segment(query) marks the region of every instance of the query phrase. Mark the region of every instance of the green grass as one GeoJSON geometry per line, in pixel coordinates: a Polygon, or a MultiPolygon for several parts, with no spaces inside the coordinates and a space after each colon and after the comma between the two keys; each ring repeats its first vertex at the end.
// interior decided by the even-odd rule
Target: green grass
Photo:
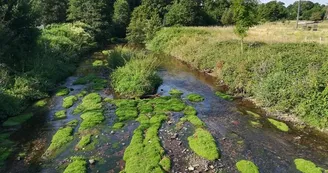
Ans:
{"type": "Polygon", "coordinates": [[[68,95],[70,91],[69,90],[68,88],[60,88],[56,93],[55,95],[58,96],[64,96],[68,95]]]}
{"type": "Polygon", "coordinates": [[[258,114],[251,111],[246,111],[246,113],[256,119],[258,119],[262,117],[258,114]]]}
{"type": "Polygon", "coordinates": [[[198,155],[208,160],[212,160],[211,161],[215,160],[219,158],[219,153],[214,139],[210,133],[208,131],[201,128],[197,128],[192,136],[188,137],[188,140],[190,148],[198,155]]]}
{"type": "Polygon", "coordinates": [[[91,93],[87,95],[82,99],[82,103],[76,107],[76,109],[72,112],[75,114],[82,113],[88,111],[94,110],[98,110],[102,108],[102,100],[99,94],[95,93],[91,93]]]}
{"type": "Polygon", "coordinates": [[[258,167],[252,162],[247,160],[240,160],[242,161],[238,161],[236,164],[236,166],[239,172],[242,173],[259,173],[258,167]]]}
{"type": "MultiPolygon", "coordinates": [[[[147,48],[154,51],[161,51],[179,59],[185,62],[200,71],[209,69],[214,70],[212,74],[225,84],[229,89],[229,93],[240,96],[251,97],[255,99],[259,106],[269,107],[273,110],[284,112],[292,113],[300,118],[308,124],[320,128],[328,128],[328,110],[327,93],[328,63],[327,59],[328,49],[328,44],[306,43],[295,42],[293,43],[270,42],[264,43],[257,40],[253,40],[249,42],[245,41],[243,54],[240,53],[240,42],[235,38],[227,37],[231,34],[225,34],[226,28],[221,29],[209,27],[208,28],[182,27],[178,28],[175,27],[171,28],[165,28],[156,33],[155,38],[147,43],[147,48]]],[[[308,33],[312,35],[316,33],[308,33]]]]}
{"type": "Polygon", "coordinates": [[[170,90],[169,93],[172,97],[179,98],[183,95],[183,92],[179,90],[174,88],[175,89],[170,90]]]}
{"type": "Polygon", "coordinates": [[[188,96],[187,94],[187,99],[192,102],[200,102],[204,101],[204,97],[200,96],[202,95],[196,94],[189,94],[188,96]]]}
{"type": "Polygon", "coordinates": [[[65,98],[64,97],[62,107],[67,109],[68,108],[72,107],[74,104],[78,99],[76,96],[69,96],[65,98]]]}
{"type": "Polygon", "coordinates": [[[165,156],[164,156],[160,162],[159,164],[161,165],[162,169],[166,171],[167,172],[169,172],[171,169],[171,161],[169,157],[165,156]]]}
{"type": "Polygon", "coordinates": [[[47,104],[47,99],[43,99],[41,100],[40,100],[34,103],[33,106],[33,107],[40,108],[45,107],[47,104]]]}
{"type": "Polygon", "coordinates": [[[62,110],[55,113],[55,119],[63,119],[67,118],[66,111],[67,110],[62,110]]]}
{"type": "Polygon", "coordinates": [[[83,149],[84,148],[91,143],[91,136],[93,135],[87,134],[89,135],[82,136],[82,138],[81,139],[75,147],[75,148],[79,149],[83,149]]]}
{"type": "Polygon", "coordinates": [[[5,127],[9,127],[21,125],[22,124],[31,118],[34,115],[31,113],[27,114],[25,114],[13,117],[8,118],[2,125],[5,127]]]}
{"type": "Polygon", "coordinates": [[[118,130],[124,127],[126,125],[124,123],[118,122],[114,124],[112,128],[112,129],[117,130],[118,130]]]}
{"type": "Polygon", "coordinates": [[[58,152],[70,143],[74,138],[72,134],[73,134],[73,127],[67,126],[69,127],[64,127],[59,129],[52,138],[50,146],[48,148],[45,153],[45,156],[50,157],[54,155],[54,154],[58,152]]]}
{"type": "Polygon", "coordinates": [[[322,173],[323,171],[324,170],[316,166],[313,162],[303,159],[295,159],[294,162],[296,166],[296,167],[300,172],[305,173],[322,173]]]}
{"type": "Polygon", "coordinates": [[[79,132],[80,131],[92,128],[102,123],[105,119],[104,115],[102,110],[91,110],[93,111],[88,111],[82,114],[81,117],[83,120],[79,128],[79,132]]]}
{"type": "Polygon", "coordinates": [[[69,164],[65,170],[64,173],[87,173],[87,164],[86,160],[82,157],[71,157],[72,163],[69,164]]]}
{"type": "Polygon", "coordinates": [[[215,95],[225,100],[229,101],[233,101],[233,97],[227,94],[217,91],[216,90],[215,95]]]}
{"type": "Polygon", "coordinates": [[[284,132],[288,132],[289,130],[289,126],[288,128],[287,124],[284,123],[270,118],[267,120],[278,129],[284,132]]]}

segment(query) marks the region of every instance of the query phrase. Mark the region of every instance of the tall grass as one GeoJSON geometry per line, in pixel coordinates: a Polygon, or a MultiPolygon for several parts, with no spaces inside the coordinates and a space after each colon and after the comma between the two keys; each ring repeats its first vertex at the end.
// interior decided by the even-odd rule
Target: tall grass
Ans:
{"type": "Polygon", "coordinates": [[[143,51],[132,50],[128,51],[124,48],[122,52],[122,48],[117,48],[110,53],[113,55],[109,55],[109,60],[113,58],[116,60],[114,61],[119,63],[114,66],[120,65],[111,75],[111,82],[112,86],[117,93],[122,97],[127,98],[137,98],[149,94],[156,92],[157,87],[161,84],[161,80],[156,73],[156,69],[159,65],[157,58],[152,54],[148,54],[143,51]],[[125,66],[120,66],[122,65],[121,61],[125,61],[125,66]],[[128,62],[126,57],[128,57],[128,62]]]}
{"type": "Polygon", "coordinates": [[[147,44],[148,49],[156,51],[161,51],[174,56],[200,70],[212,71],[212,74],[216,76],[230,87],[230,92],[241,95],[252,96],[258,101],[260,105],[270,107],[274,109],[295,114],[311,125],[323,128],[328,128],[328,45],[315,43],[274,43],[252,42],[248,41],[245,45],[245,50],[243,54],[239,53],[240,46],[237,40],[222,38],[212,38],[217,31],[213,28],[207,29],[199,28],[166,28],[158,32],[154,39],[147,44]]]}

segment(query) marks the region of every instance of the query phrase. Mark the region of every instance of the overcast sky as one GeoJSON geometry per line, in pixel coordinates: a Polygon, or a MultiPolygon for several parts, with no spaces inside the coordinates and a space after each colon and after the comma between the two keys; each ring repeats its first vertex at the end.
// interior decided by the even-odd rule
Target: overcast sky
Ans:
{"type": "MultiPolygon", "coordinates": [[[[284,2],[286,6],[287,6],[294,3],[294,2],[298,0],[277,0],[283,2],[284,2]]],[[[328,0],[310,0],[315,3],[317,2],[321,4],[326,4],[324,5],[328,4],[328,0]]],[[[259,0],[264,3],[272,1],[273,0],[259,0]]]]}

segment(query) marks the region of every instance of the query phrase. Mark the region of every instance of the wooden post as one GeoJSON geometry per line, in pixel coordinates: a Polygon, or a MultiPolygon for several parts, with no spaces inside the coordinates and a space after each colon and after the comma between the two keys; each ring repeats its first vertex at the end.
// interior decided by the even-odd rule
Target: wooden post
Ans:
{"type": "Polygon", "coordinates": [[[301,0],[299,0],[298,7],[297,18],[296,25],[296,29],[298,29],[298,26],[300,14],[301,2],[301,0]]]}

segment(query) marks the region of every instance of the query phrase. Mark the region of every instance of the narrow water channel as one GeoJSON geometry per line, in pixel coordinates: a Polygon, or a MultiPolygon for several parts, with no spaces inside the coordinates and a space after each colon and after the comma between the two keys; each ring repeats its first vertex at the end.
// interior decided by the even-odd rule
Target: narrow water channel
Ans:
{"type": "MultiPolygon", "coordinates": [[[[293,162],[295,158],[303,158],[312,161],[322,168],[328,168],[328,137],[318,132],[308,129],[299,130],[288,123],[291,129],[288,133],[279,131],[268,122],[263,111],[240,99],[230,102],[216,96],[215,91],[219,90],[216,84],[216,79],[211,76],[194,70],[172,57],[161,55],[162,65],[158,72],[159,76],[163,79],[163,83],[158,90],[159,95],[167,95],[170,90],[174,88],[179,89],[184,93],[183,97],[190,93],[196,93],[201,95],[205,98],[204,102],[196,103],[191,103],[197,110],[199,118],[205,122],[208,129],[212,134],[218,145],[221,157],[218,161],[208,162],[192,153],[189,148],[186,139],[190,134],[188,124],[178,133],[182,143],[169,139],[172,134],[177,131],[165,123],[161,129],[159,135],[162,140],[162,144],[172,161],[172,172],[185,172],[188,167],[192,166],[203,171],[207,169],[210,173],[213,166],[215,171],[231,173],[236,172],[235,163],[241,159],[252,160],[259,168],[261,173],[298,173],[293,162]],[[247,114],[248,109],[263,115],[259,120],[263,126],[259,128],[255,128],[248,122],[254,118],[247,114]]],[[[72,119],[81,119],[71,113],[81,101],[81,99],[72,107],[68,111],[67,119],[55,121],[53,117],[55,112],[61,110],[63,97],[53,96],[49,101],[48,107],[39,112],[26,124],[18,131],[12,135],[11,139],[19,143],[20,152],[26,152],[26,157],[22,159],[12,156],[4,172],[40,172],[49,173],[56,172],[66,165],[70,156],[83,156],[96,159],[98,163],[88,166],[89,172],[119,172],[124,166],[123,156],[125,148],[129,145],[133,130],[139,125],[131,120],[123,129],[114,132],[111,128],[116,118],[114,109],[110,104],[106,105],[105,112],[106,121],[100,127],[96,137],[98,141],[93,151],[75,151],[74,147],[79,140],[76,136],[68,148],[53,159],[44,159],[42,155],[50,144],[52,137],[57,130],[72,119]]],[[[79,77],[93,72],[103,79],[108,79],[108,73],[100,69],[94,71],[89,69],[90,64],[96,59],[102,59],[98,52],[92,58],[81,64],[75,75],[68,78],[62,85],[71,89],[70,95],[75,95],[88,88],[88,85],[73,85],[74,81],[79,77]]],[[[97,92],[103,97],[114,98],[107,88],[97,92]]],[[[172,116],[178,119],[179,114],[172,116]]]]}

